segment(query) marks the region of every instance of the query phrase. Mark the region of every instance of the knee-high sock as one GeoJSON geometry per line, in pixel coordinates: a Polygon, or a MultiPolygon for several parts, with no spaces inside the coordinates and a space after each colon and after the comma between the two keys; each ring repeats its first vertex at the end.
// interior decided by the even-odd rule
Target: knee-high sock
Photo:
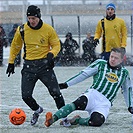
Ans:
{"type": "Polygon", "coordinates": [[[75,106],[72,102],[71,104],[68,104],[59,109],[53,116],[54,120],[54,122],[61,118],[65,118],[66,117],[77,108],[75,106]]]}
{"type": "Polygon", "coordinates": [[[89,121],[90,117],[88,118],[80,118],[79,121],[79,125],[82,125],[89,126],[89,121]]]}

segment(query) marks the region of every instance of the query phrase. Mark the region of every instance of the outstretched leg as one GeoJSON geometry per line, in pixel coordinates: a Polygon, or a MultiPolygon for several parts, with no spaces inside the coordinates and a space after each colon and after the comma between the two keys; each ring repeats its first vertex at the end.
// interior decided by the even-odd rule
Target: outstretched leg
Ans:
{"type": "Polygon", "coordinates": [[[46,115],[45,125],[48,127],[58,120],[59,119],[64,118],[69,115],[69,114],[75,110],[75,106],[73,103],[69,104],[68,104],[59,109],[53,116],[51,112],[47,112],[46,115]]]}
{"type": "Polygon", "coordinates": [[[86,96],[82,96],[80,97],[72,103],[70,104],[68,104],[59,109],[53,116],[51,112],[49,112],[46,114],[46,118],[45,125],[48,127],[53,124],[53,123],[59,119],[67,117],[70,113],[76,110],[85,110],[87,104],[87,100],[86,96]]]}

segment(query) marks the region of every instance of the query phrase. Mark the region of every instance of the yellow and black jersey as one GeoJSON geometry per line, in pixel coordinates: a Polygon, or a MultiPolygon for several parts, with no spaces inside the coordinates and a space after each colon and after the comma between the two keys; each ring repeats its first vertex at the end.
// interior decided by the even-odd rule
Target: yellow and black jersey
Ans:
{"type": "MultiPolygon", "coordinates": [[[[127,34],[127,30],[126,25],[123,19],[119,18],[116,17],[116,18],[112,20],[107,20],[105,17],[104,20],[105,38],[105,52],[110,52],[112,48],[126,47],[127,34]]],[[[101,22],[101,21],[100,19],[96,28],[95,35],[94,39],[100,39],[100,38],[103,34],[103,30],[101,22]]],[[[103,52],[103,47],[102,50],[103,52]]]]}
{"type": "Polygon", "coordinates": [[[20,33],[20,28],[19,26],[16,32],[13,40],[11,44],[10,52],[9,63],[14,63],[15,58],[23,46],[24,50],[24,59],[28,60],[32,60],[41,59],[46,57],[48,53],[49,52],[53,53],[55,57],[59,52],[60,50],[60,42],[57,34],[53,27],[45,23],[43,23],[42,27],[39,29],[37,30],[31,29],[25,22],[24,27],[24,42],[20,33]]]}

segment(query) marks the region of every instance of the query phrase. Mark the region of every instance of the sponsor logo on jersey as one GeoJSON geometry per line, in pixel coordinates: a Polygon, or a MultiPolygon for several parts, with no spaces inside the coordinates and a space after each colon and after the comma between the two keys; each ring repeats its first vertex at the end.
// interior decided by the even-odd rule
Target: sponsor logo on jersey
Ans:
{"type": "Polygon", "coordinates": [[[114,83],[118,82],[118,77],[115,73],[109,72],[110,73],[106,73],[105,76],[108,81],[112,83],[114,83]]]}

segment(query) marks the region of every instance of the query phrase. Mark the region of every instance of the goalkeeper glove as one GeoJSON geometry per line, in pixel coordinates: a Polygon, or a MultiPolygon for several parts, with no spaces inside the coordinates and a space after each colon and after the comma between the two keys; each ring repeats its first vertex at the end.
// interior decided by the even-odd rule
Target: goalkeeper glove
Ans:
{"type": "Polygon", "coordinates": [[[54,57],[53,53],[48,53],[46,58],[48,62],[47,61],[47,66],[49,69],[53,69],[54,67],[54,58],[52,57],[54,57]]]}
{"type": "Polygon", "coordinates": [[[12,72],[13,75],[15,73],[14,70],[15,69],[14,64],[10,64],[9,62],[8,67],[6,71],[6,74],[8,74],[8,78],[12,72]]]}
{"type": "Polygon", "coordinates": [[[64,83],[60,83],[59,85],[60,89],[67,89],[68,87],[67,83],[66,82],[64,83]]]}
{"type": "Polygon", "coordinates": [[[128,110],[132,115],[133,113],[133,108],[131,107],[129,107],[128,110]]]}

